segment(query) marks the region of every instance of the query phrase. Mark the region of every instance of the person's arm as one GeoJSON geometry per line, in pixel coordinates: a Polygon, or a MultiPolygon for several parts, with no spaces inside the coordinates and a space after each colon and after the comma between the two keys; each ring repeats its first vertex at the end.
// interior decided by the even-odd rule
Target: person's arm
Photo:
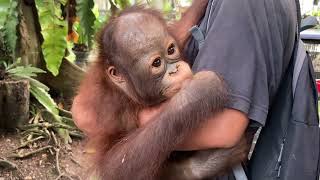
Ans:
{"type": "Polygon", "coordinates": [[[240,111],[232,109],[225,109],[223,112],[212,117],[207,121],[198,129],[193,132],[184,142],[181,146],[179,150],[196,150],[214,148],[230,148],[234,146],[239,142],[245,131],[249,123],[249,121],[246,115],[240,111]]]}
{"type": "MultiPolygon", "coordinates": [[[[249,121],[247,117],[243,112],[233,109],[226,109],[220,113],[213,116],[208,120],[198,129],[193,132],[184,142],[177,150],[196,150],[214,148],[227,148],[235,146],[243,135],[248,125],[249,121]]],[[[161,106],[150,108],[145,109],[139,113],[139,118],[140,126],[145,126],[148,122],[153,120],[153,118],[157,113],[161,113],[163,104],[161,106]]]]}
{"type": "Polygon", "coordinates": [[[189,8],[182,15],[181,19],[179,20],[169,24],[169,30],[176,39],[178,43],[180,48],[186,47],[185,46],[185,45],[191,34],[190,35],[189,29],[200,21],[203,16],[205,12],[208,1],[209,0],[194,0],[189,8]]]}

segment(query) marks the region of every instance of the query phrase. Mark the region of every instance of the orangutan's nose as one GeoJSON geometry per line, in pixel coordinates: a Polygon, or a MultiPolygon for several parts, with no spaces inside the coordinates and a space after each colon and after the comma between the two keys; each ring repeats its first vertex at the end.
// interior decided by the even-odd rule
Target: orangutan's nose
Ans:
{"type": "Polygon", "coordinates": [[[177,64],[176,65],[173,71],[169,72],[170,77],[172,75],[173,75],[179,71],[179,66],[181,65],[177,64]]]}

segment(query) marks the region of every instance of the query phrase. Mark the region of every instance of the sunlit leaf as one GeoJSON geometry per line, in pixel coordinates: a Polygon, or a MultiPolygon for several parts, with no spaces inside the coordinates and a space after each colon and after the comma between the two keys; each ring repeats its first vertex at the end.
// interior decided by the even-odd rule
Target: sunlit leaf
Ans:
{"type": "Polygon", "coordinates": [[[18,67],[11,69],[7,70],[8,73],[18,75],[32,77],[36,77],[37,75],[37,73],[46,73],[46,72],[38,68],[29,66],[24,67],[22,66],[18,66],[18,67]]]}
{"type": "Polygon", "coordinates": [[[46,64],[47,69],[54,75],[58,75],[60,66],[64,56],[67,45],[66,37],[67,35],[67,22],[61,18],[61,12],[60,3],[53,0],[35,0],[38,12],[39,20],[41,28],[41,33],[43,37],[44,41],[42,45],[42,50],[46,64]]]}
{"type": "Polygon", "coordinates": [[[48,111],[54,114],[58,114],[59,111],[58,111],[56,103],[55,103],[51,97],[48,92],[41,88],[35,86],[31,86],[30,89],[31,94],[45,107],[48,111]]]}
{"type": "Polygon", "coordinates": [[[68,56],[65,57],[68,61],[73,62],[75,61],[76,57],[76,56],[73,51],[72,48],[74,44],[70,42],[67,43],[68,54],[69,52],[68,56]]]}
{"type": "Polygon", "coordinates": [[[10,0],[0,0],[0,27],[1,29],[4,25],[5,20],[6,20],[8,12],[8,10],[10,7],[10,0]]]}
{"type": "Polygon", "coordinates": [[[130,6],[130,2],[127,0],[114,0],[115,5],[119,7],[121,9],[123,9],[129,6],[130,6]]]}

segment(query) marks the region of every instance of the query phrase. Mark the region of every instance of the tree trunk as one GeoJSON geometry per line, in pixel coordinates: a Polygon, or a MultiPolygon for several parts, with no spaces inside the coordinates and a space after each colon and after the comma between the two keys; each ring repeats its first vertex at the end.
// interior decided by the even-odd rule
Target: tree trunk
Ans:
{"type": "Polygon", "coordinates": [[[11,81],[2,80],[4,81],[0,81],[0,128],[11,129],[15,128],[23,123],[27,122],[27,121],[29,117],[29,100],[30,94],[29,89],[29,85],[28,81],[23,80],[15,81],[11,81]]]}

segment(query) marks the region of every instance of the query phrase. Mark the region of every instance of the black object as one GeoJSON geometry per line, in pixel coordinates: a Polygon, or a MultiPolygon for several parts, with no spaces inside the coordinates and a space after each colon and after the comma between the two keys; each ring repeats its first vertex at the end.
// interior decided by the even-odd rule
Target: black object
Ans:
{"type": "MultiPolygon", "coordinates": [[[[253,154],[249,167],[249,179],[270,180],[274,179],[285,180],[319,180],[319,163],[320,141],[320,135],[317,98],[317,92],[314,77],[313,69],[309,55],[306,53],[300,40],[299,34],[297,31],[297,39],[295,45],[295,53],[292,60],[285,77],[282,82],[277,95],[270,111],[266,125],[262,129],[253,154]]],[[[296,0],[298,19],[298,23],[301,19],[300,9],[298,0],[296,0]]]]}

